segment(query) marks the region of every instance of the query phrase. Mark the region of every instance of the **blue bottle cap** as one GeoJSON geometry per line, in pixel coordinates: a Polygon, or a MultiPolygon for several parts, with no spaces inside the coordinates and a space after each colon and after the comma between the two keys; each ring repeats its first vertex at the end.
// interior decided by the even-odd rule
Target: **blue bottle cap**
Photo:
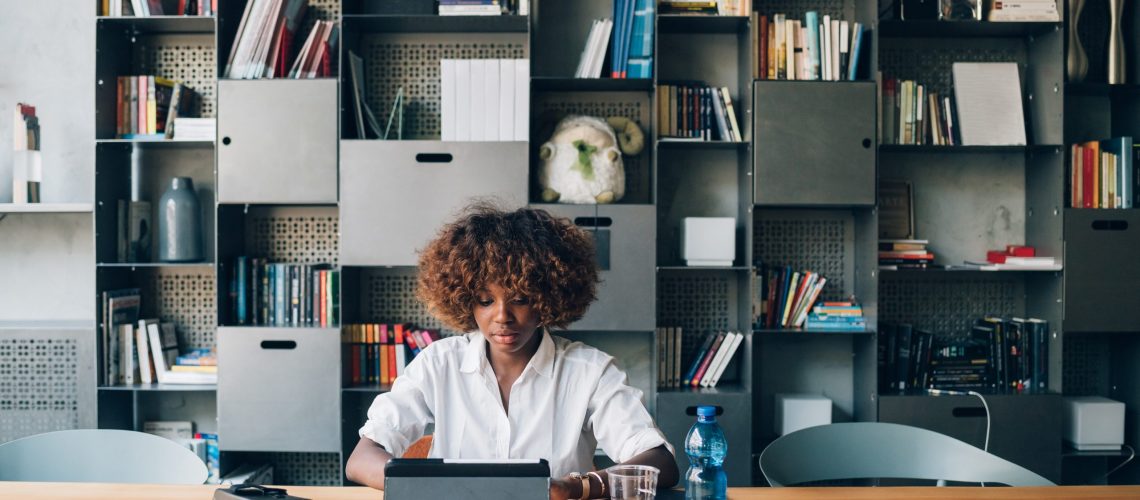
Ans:
{"type": "Polygon", "coordinates": [[[709,416],[716,416],[716,407],[712,406],[698,406],[696,412],[698,416],[708,417],[709,416]]]}

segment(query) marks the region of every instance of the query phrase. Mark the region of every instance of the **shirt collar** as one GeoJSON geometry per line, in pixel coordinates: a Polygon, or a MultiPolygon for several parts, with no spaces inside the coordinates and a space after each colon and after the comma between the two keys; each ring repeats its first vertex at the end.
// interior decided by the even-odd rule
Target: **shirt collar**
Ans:
{"type": "MultiPolygon", "coordinates": [[[[480,331],[467,333],[468,343],[461,362],[460,372],[473,373],[490,365],[486,355],[486,339],[480,331]]],[[[555,357],[555,346],[550,334],[544,329],[535,333],[542,335],[539,348],[523,370],[532,369],[541,375],[548,377],[552,376],[555,357]]]]}

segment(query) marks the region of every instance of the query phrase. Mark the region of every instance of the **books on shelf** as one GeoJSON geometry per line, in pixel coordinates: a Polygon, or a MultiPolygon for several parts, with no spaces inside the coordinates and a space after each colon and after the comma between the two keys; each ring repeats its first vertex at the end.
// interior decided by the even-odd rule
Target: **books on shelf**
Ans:
{"type": "Polygon", "coordinates": [[[878,252],[879,266],[880,270],[921,269],[926,269],[934,264],[935,254],[928,249],[928,240],[908,239],[880,239],[878,252]]]}
{"type": "Polygon", "coordinates": [[[1027,145],[1026,133],[1018,66],[1015,62],[983,63],[956,62],[951,65],[957,113],[955,122],[960,124],[961,144],[966,146],[989,145],[1027,145]]]}
{"type": "Polygon", "coordinates": [[[716,15],[720,14],[719,2],[716,0],[658,0],[660,10],[662,14],[699,15],[716,15]]]}
{"type": "Polygon", "coordinates": [[[662,138],[677,140],[743,142],[730,92],[727,87],[713,87],[700,82],[672,82],[659,85],[657,94],[658,118],[658,129],[662,138]]]}
{"type": "Polygon", "coordinates": [[[240,256],[235,259],[230,289],[230,307],[232,322],[237,325],[330,327],[335,325],[340,306],[339,291],[340,271],[328,263],[306,264],[273,263],[264,258],[240,256]]]}
{"type": "Polygon", "coordinates": [[[859,69],[868,57],[864,52],[869,49],[867,29],[862,23],[836,19],[827,14],[821,17],[817,11],[806,11],[803,20],[790,19],[783,13],[768,15],[751,12],[751,21],[758,30],[752,45],[754,79],[769,80],[817,80],[830,81],[855,80],[864,75],[859,69]]]}
{"type": "Polygon", "coordinates": [[[103,369],[100,374],[101,384],[108,386],[123,384],[125,380],[123,368],[125,361],[123,357],[122,341],[123,337],[122,332],[124,327],[129,328],[138,321],[141,304],[140,288],[129,288],[125,289],[103,291],[101,304],[102,314],[100,351],[101,365],[103,369]]]}
{"type": "Polygon", "coordinates": [[[757,328],[772,329],[795,328],[803,326],[813,306],[819,298],[828,280],[818,273],[810,271],[796,271],[790,266],[773,266],[765,264],[758,269],[760,284],[755,293],[761,293],[761,314],[757,328]]]}
{"type": "Polygon", "coordinates": [[[352,385],[375,384],[388,385],[394,382],[416,355],[429,345],[440,338],[438,331],[417,328],[409,324],[369,324],[346,324],[341,331],[341,341],[345,349],[343,368],[345,380],[352,385]]]}
{"type": "Polygon", "coordinates": [[[1071,145],[1069,169],[1069,207],[1074,208],[1115,209],[1126,209],[1135,207],[1138,196],[1136,183],[1140,182],[1140,175],[1137,175],[1137,158],[1140,152],[1130,135],[1097,141],[1090,141],[1071,145]]]}
{"type": "Polygon", "coordinates": [[[601,78],[602,67],[613,26],[613,19],[606,18],[604,19],[595,19],[592,23],[585,45],[581,53],[579,63],[575,73],[575,78],[601,78]]]}
{"type": "Polygon", "coordinates": [[[866,323],[861,306],[853,302],[844,301],[842,302],[828,302],[815,306],[807,316],[804,326],[805,330],[847,331],[854,332],[861,332],[866,330],[866,323]]]}
{"type": "Polygon", "coordinates": [[[884,76],[880,81],[882,129],[882,144],[925,145],[950,146],[962,144],[958,122],[956,102],[954,97],[934,91],[928,86],[912,80],[900,80],[884,76]]]}
{"type": "Polygon", "coordinates": [[[174,119],[173,124],[174,131],[173,138],[179,140],[192,140],[213,141],[216,137],[216,118],[195,118],[181,117],[174,119]]]}
{"type": "Polygon", "coordinates": [[[1052,0],[995,0],[989,3],[986,20],[994,22],[1060,22],[1060,17],[1056,2],[1052,0]]]}
{"type": "Polygon", "coordinates": [[[168,10],[161,0],[100,0],[100,15],[108,17],[140,17],[163,16],[214,16],[217,11],[217,0],[177,0],[177,2],[167,2],[167,6],[173,6],[173,10],[168,10]]]}
{"type": "Polygon", "coordinates": [[[658,386],[665,388],[697,387],[711,388],[717,386],[744,340],[744,334],[737,332],[724,332],[708,333],[700,336],[700,340],[690,343],[690,352],[684,352],[683,332],[681,327],[658,327],[657,332],[658,386]]]}
{"type": "Polygon", "coordinates": [[[503,8],[500,4],[499,0],[438,0],[438,14],[441,16],[461,16],[484,15],[503,15],[503,8]]]}
{"type": "Polygon", "coordinates": [[[938,335],[906,323],[883,323],[878,331],[878,358],[880,390],[886,392],[932,389],[1013,393],[1044,393],[1048,389],[1049,323],[1043,319],[988,316],[975,320],[966,331],[938,335]]]}
{"type": "Polygon", "coordinates": [[[526,141],[529,135],[529,59],[444,59],[440,61],[441,88],[440,110],[441,128],[441,140],[446,141],[526,141]]]}
{"type": "Polygon", "coordinates": [[[118,76],[116,87],[116,137],[137,140],[159,140],[173,138],[176,123],[179,118],[198,116],[199,96],[194,90],[181,82],[154,75],[118,76]]]}
{"type": "Polygon", "coordinates": [[[282,78],[314,78],[332,76],[331,66],[336,53],[339,36],[339,25],[334,21],[316,20],[312,26],[299,50],[294,54],[296,42],[308,9],[308,0],[249,0],[245,7],[224,71],[226,78],[239,79],[282,78]]]}
{"type": "Polygon", "coordinates": [[[613,0],[613,17],[593,20],[584,45],[580,54],[579,63],[575,72],[575,78],[600,78],[604,75],[614,79],[635,78],[652,78],[653,73],[655,26],[657,3],[653,0],[613,0]],[[610,65],[607,72],[603,66],[608,50],[610,65]]]}

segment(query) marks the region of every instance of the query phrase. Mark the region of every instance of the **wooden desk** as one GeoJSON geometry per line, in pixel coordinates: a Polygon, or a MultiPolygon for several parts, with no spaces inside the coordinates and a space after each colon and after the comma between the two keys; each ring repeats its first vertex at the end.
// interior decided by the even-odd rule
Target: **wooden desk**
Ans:
{"type": "MultiPolygon", "coordinates": [[[[935,487],[863,488],[730,488],[728,494],[729,499],[752,500],[796,500],[819,499],[860,500],[901,499],[934,500],[943,499],[1006,500],[1073,499],[1077,500],[1140,499],[1140,486],[1065,487],[985,488],[935,487]]],[[[129,485],[121,484],[0,482],[0,498],[27,500],[113,500],[210,500],[217,486],[129,485]]],[[[291,486],[286,488],[290,494],[314,500],[382,500],[382,492],[363,487],[317,487],[291,486]]]]}

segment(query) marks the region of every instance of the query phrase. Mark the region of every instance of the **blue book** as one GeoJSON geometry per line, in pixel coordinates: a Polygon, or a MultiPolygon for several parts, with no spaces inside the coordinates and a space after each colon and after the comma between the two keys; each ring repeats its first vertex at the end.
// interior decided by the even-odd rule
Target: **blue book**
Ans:
{"type": "Polygon", "coordinates": [[[806,30],[807,42],[807,52],[804,59],[808,66],[808,80],[816,80],[820,79],[820,55],[821,57],[819,38],[819,19],[817,11],[806,11],[804,17],[804,29],[806,30]]]}
{"type": "Polygon", "coordinates": [[[853,24],[851,36],[854,41],[851,51],[848,72],[848,80],[856,80],[858,67],[861,61],[862,47],[864,36],[864,29],[861,23],[857,22],[853,24]]]}
{"type": "Polygon", "coordinates": [[[632,62],[635,58],[647,58],[653,56],[654,38],[655,0],[637,0],[634,14],[631,39],[628,60],[632,62]]]}
{"type": "Polygon", "coordinates": [[[244,325],[248,324],[248,306],[247,302],[248,286],[248,257],[244,256],[238,256],[236,262],[235,268],[236,284],[236,289],[235,306],[238,325],[244,325]]]}
{"type": "Polygon", "coordinates": [[[681,382],[681,386],[690,386],[692,379],[695,375],[707,352],[716,337],[716,334],[706,334],[705,339],[702,343],[701,347],[694,352],[694,357],[689,369],[686,372],[681,382]]]}
{"type": "Polygon", "coordinates": [[[652,78],[652,57],[631,57],[628,61],[629,68],[628,73],[628,78],[643,78],[645,79],[652,78]]]}

